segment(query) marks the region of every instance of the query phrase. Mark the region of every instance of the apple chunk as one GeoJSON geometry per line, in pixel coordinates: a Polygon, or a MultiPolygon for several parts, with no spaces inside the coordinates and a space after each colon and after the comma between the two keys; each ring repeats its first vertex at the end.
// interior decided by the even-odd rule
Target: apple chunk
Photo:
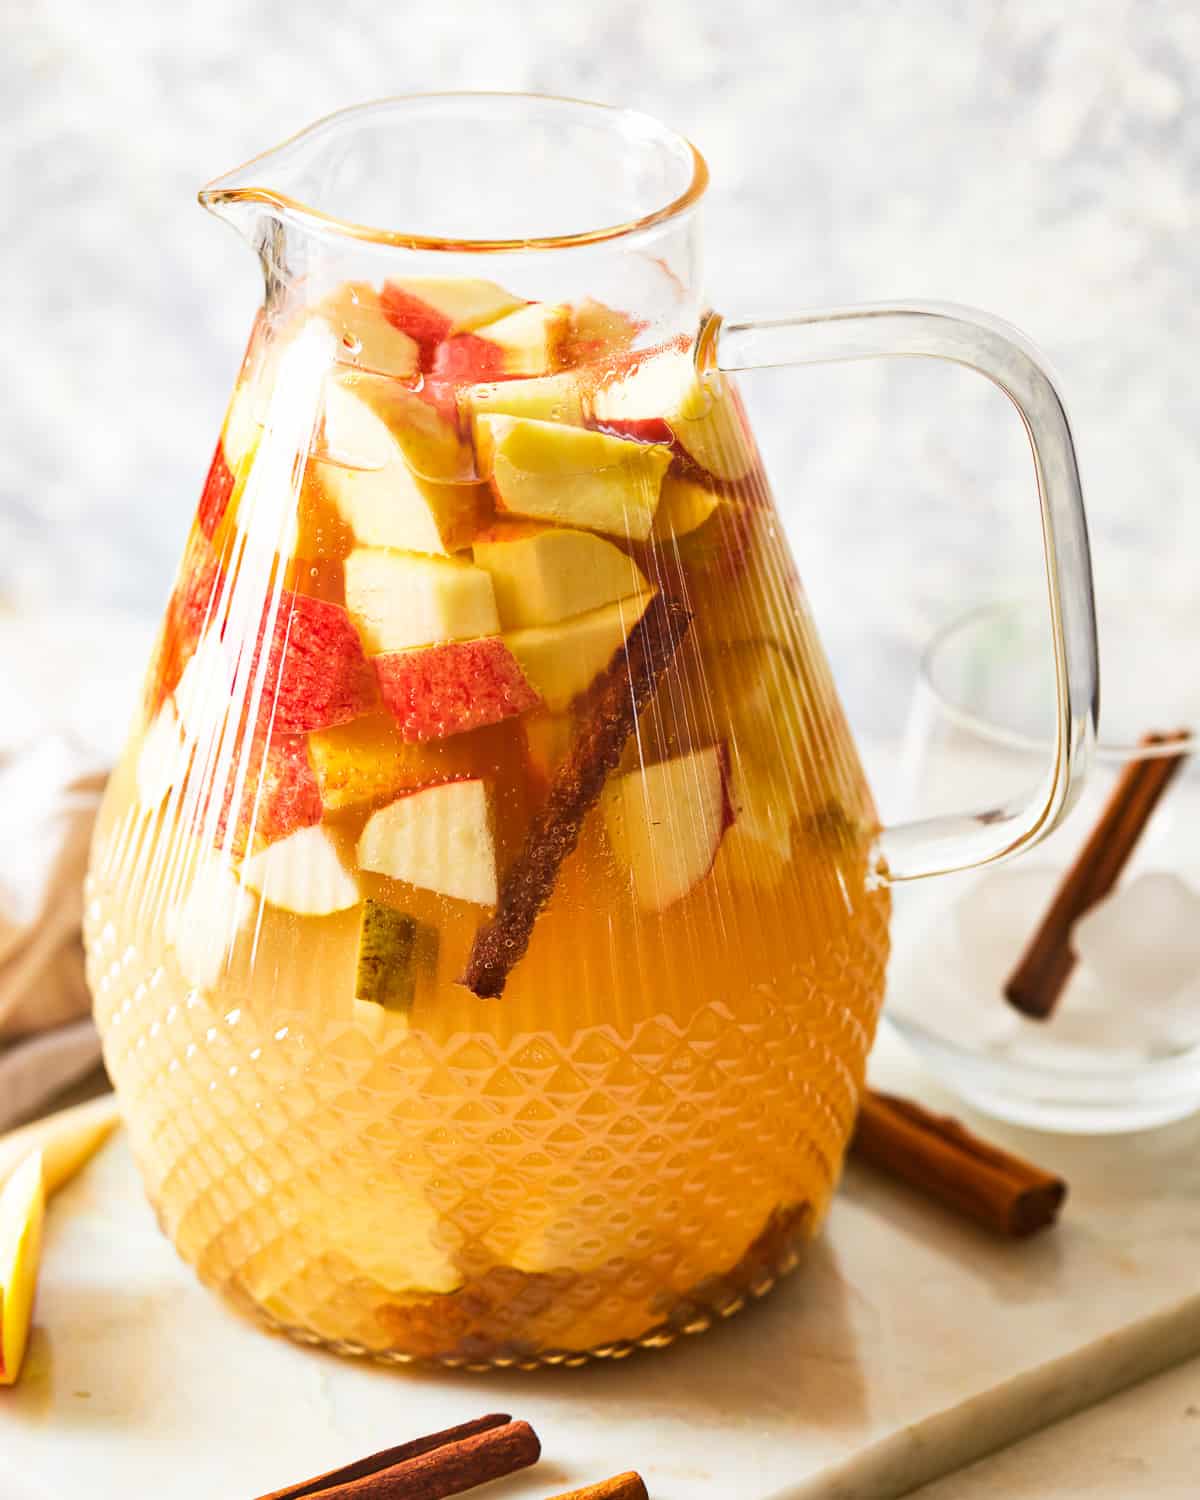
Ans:
{"type": "Polygon", "coordinates": [[[329,379],[325,389],[324,444],[316,469],[323,489],[361,545],[391,547],[436,555],[449,555],[471,541],[485,489],[475,481],[473,454],[447,415],[402,385],[369,377],[329,379]]]}
{"type": "Polygon", "coordinates": [[[725,746],[713,746],[643,768],[614,780],[604,789],[603,804],[610,846],[619,863],[630,872],[639,906],[651,912],[663,911],[688,894],[711,869],[724,834],[733,819],[728,794],[728,764],[725,746]]]}
{"type": "Polygon", "coordinates": [[[601,674],[644,613],[654,595],[650,592],[620,601],[555,624],[512,631],[504,637],[523,672],[552,713],[561,712],[601,674]]]}
{"type": "Polygon", "coordinates": [[[271,621],[269,605],[264,611],[249,682],[254,683],[268,625],[271,631],[259,710],[262,727],[286,734],[310,732],[344,723],[367,711],[375,700],[374,682],[356,631],[346,611],[338,604],[282,589],[271,621]]]}
{"type": "Polygon", "coordinates": [[[273,906],[304,916],[328,915],[355,906],[360,898],[357,881],[343,864],[334,841],[326,828],[315,825],[297,831],[244,861],[241,871],[242,882],[273,906]]]}
{"type": "Polygon", "coordinates": [[[493,906],[497,898],[497,867],[488,792],[483,780],[471,778],[428,787],[406,794],[370,816],[358,842],[359,867],[463,901],[493,906]]]}
{"type": "Polygon", "coordinates": [[[670,455],[666,448],[558,423],[495,415],[477,418],[481,461],[487,466],[497,506],[511,513],[644,541],[650,533],[670,455]]]}
{"type": "Polygon", "coordinates": [[[566,327],[568,310],[563,306],[534,302],[485,325],[475,336],[500,350],[500,369],[502,373],[521,376],[542,376],[553,369],[566,327]]]}
{"type": "Polygon", "coordinates": [[[344,563],[347,606],[370,653],[383,654],[449,640],[459,640],[496,634],[500,628],[491,579],[487,572],[459,559],[441,559],[382,549],[356,549],[344,563]]]}
{"type": "Polygon", "coordinates": [[[582,398],[577,378],[570,371],[532,378],[479,383],[468,386],[459,393],[459,407],[465,419],[472,421],[483,415],[504,415],[580,425],[583,420],[582,398]]]}
{"type": "Polygon", "coordinates": [[[477,540],[473,548],[474,561],[491,575],[501,626],[506,629],[548,624],[648,590],[646,579],[633,559],[614,544],[592,533],[567,528],[496,527],[477,540]]]}
{"type": "Polygon", "coordinates": [[[35,1150],[21,1163],[0,1192],[0,1385],[13,1385],[20,1374],[32,1318],[40,1261],[45,1202],[42,1154],[35,1150]]]}
{"type": "Polygon", "coordinates": [[[356,965],[355,998],[395,1013],[406,1014],[414,1003],[422,949],[436,944],[436,934],[430,929],[422,929],[412,916],[369,898],[363,904],[356,965]]]}
{"type": "Polygon", "coordinates": [[[441,739],[498,722],[536,706],[540,700],[507,645],[497,636],[473,640],[448,642],[412,651],[375,656],[374,663],[382,698],[395,719],[403,738],[419,741],[441,739]]]}
{"type": "Polygon", "coordinates": [[[715,373],[699,378],[691,352],[673,348],[642,358],[632,369],[601,386],[592,395],[592,416],[606,429],[652,440],[671,435],[698,466],[722,481],[736,481],[745,477],[754,466],[754,450],[736,393],[725,377],[715,373]]]}
{"type": "Polygon", "coordinates": [[[379,293],[369,283],[347,282],[336,288],[317,304],[313,314],[324,319],[340,338],[339,360],[361,369],[397,378],[415,376],[419,370],[420,348],[416,340],[392,323],[384,313],[379,293]]]}
{"type": "Polygon", "coordinates": [[[683,536],[697,530],[707,522],[721,503],[720,496],[707,485],[669,473],[662,487],[660,504],[655,516],[652,534],[656,541],[683,536]]]}
{"type": "Polygon", "coordinates": [[[493,282],[475,278],[426,276],[388,280],[384,284],[380,296],[381,309],[390,323],[416,341],[423,354],[429,354],[438,343],[456,334],[468,333],[525,305],[524,300],[514,296],[493,282]]]}

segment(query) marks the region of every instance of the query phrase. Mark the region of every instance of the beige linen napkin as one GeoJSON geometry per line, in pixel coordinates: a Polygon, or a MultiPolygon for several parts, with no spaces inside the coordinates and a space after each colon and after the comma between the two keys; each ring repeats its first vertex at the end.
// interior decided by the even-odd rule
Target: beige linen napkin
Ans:
{"type": "Polygon", "coordinates": [[[90,836],[106,774],[97,762],[97,753],[66,734],[47,734],[0,755],[0,1130],[36,1110],[54,1094],[90,1070],[100,1058],[99,1042],[89,1017],[91,1000],[85,982],[81,939],[82,893],[90,836]]]}

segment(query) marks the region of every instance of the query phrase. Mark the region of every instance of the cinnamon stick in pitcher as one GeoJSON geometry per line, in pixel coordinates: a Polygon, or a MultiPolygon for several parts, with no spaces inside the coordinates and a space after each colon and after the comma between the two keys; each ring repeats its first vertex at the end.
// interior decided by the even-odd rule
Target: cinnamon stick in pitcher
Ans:
{"type": "Polygon", "coordinates": [[[851,1148],[856,1155],[909,1184],[919,1191],[998,1234],[1015,1238],[1025,1237],[1054,1223],[1066,1195],[1066,1184],[1060,1178],[977,1137],[952,1116],[938,1116],[908,1100],[887,1094],[864,1090],[851,1148]]]}
{"type": "Polygon", "coordinates": [[[495,915],[476,935],[461,982],[482,999],[501,996],[509,973],[526,951],[537,916],[552,892],[561,864],[576,847],[583,821],[619,760],[625,744],[690,627],[692,615],[679,601],[661,594],[653,600],[588,695],[582,721],[564,761],[556,771],[546,801],[532,821],[523,846],[502,881],[495,915]]]}
{"type": "MultiPolygon", "coordinates": [[[[1035,1020],[1049,1019],[1077,961],[1070,940],[1072,926],[1081,915],[1111,892],[1160,800],[1186,757],[1185,752],[1134,760],[1125,767],[1093,831],[1062,880],[1044,916],[1004,988],[1005,998],[1021,1013],[1035,1020]]],[[[1190,734],[1183,730],[1168,734],[1146,734],[1139,744],[1148,747],[1189,742],[1190,734]]]]}

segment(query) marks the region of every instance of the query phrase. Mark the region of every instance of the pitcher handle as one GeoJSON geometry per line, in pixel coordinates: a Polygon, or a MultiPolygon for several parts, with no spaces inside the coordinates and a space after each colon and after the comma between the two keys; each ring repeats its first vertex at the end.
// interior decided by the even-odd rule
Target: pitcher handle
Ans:
{"type": "Polygon", "coordinates": [[[783,319],[724,323],[714,315],[703,331],[697,353],[698,363],[727,372],[888,356],[914,356],[944,359],[978,371],[1005,393],[1017,409],[1030,440],[1039,495],[1055,661],[1056,719],[1053,761],[1039,786],[1023,801],[895,825],[882,830],[878,849],[880,872],[891,882],[957,871],[1009,857],[1043,839],[1071,809],[1094,749],[1098,708],[1098,668],[1095,611],[1087,527],[1074,444],[1064,406],[1037,350],[1018,330],[985,313],[951,304],[915,302],[818,310],[783,319]]]}

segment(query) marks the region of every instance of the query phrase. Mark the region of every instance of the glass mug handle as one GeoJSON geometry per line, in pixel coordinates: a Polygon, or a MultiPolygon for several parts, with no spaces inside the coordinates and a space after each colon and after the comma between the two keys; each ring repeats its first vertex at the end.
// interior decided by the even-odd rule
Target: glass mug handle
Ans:
{"type": "Polygon", "coordinates": [[[696,356],[701,370],[740,371],[887,356],[914,356],[944,359],[978,371],[997,386],[1015,405],[1030,439],[1039,496],[1055,662],[1056,726],[1053,760],[1040,784],[1023,801],[895,825],[882,830],[879,843],[880,873],[891,882],[962,870],[1008,857],[1042,840],[1070,810],[1094,750],[1098,707],[1098,668],[1095,611],[1086,520],[1072,435],[1062,402],[1033,345],[1018,330],[983,312],[949,304],[916,302],[818,310],[783,319],[724,323],[714,314],[703,329],[696,356]]]}

